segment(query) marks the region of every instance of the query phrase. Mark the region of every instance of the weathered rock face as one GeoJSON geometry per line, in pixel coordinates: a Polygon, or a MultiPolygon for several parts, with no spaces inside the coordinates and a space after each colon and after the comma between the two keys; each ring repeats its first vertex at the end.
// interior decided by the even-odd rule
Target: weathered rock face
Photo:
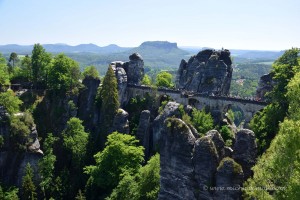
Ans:
{"type": "Polygon", "coordinates": [[[242,166],[244,173],[244,175],[245,179],[249,178],[253,173],[251,169],[254,165],[256,161],[257,153],[257,145],[255,139],[255,135],[252,130],[245,129],[241,129],[243,130],[238,131],[236,135],[235,136],[235,142],[233,150],[233,159],[242,166]]]}
{"type": "Polygon", "coordinates": [[[199,193],[198,195],[197,193],[197,199],[209,199],[213,196],[212,195],[205,187],[210,186],[214,185],[214,176],[216,172],[218,164],[218,159],[219,159],[218,155],[217,150],[214,143],[211,139],[210,137],[202,137],[195,142],[194,151],[193,161],[194,165],[195,179],[197,181],[197,185],[199,193]]]}
{"type": "Polygon", "coordinates": [[[180,115],[179,108],[180,104],[175,102],[168,102],[165,107],[162,113],[155,118],[153,122],[153,149],[154,147],[157,151],[157,147],[158,147],[162,129],[163,129],[164,122],[167,118],[172,116],[179,117],[180,115]]]}
{"type": "Polygon", "coordinates": [[[120,102],[122,106],[122,104],[125,97],[127,85],[128,77],[124,68],[124,62],[120,61],[115,61],[110,64],[115,73],[117,79],[118,87],[119,102],[120,102]]]}
{"type": "Polygon", "coordinates": [[[181,62],[178,71],[176,83],[176,87],[179,89],[183,89],[196,92],[205,94],[224,95],[228,95],[230,87],[232,75],[232,63],[230,58],[230,54],[229,50],[216,51],[214,50],[203,50],[196,55],[191,57],[187,63],[184,59],[181,62]]]}
{"type": "Polygon", "coordinates": [[[92,118],[96,116],[94,114],[95,110],[95,106],[94,108],[95,103],[95,99],[97,92],[97,90],[100,84],[100,80],[91,77],[87,77],[82,82],[85,87],[80,93],[78,100],[78,117],[82,120],[83,120],[85,128],[91,131],[91,127],[93,123],[93,119],[92,118]]]}
{"type": "Polygon", "coordinates": [[[231,158],[225,156],[232,154],[232,150],[224,146],[224,142],[220,134],[214,130],[208,132],[206,136],[196,139],[188,125],[178,118],[167,118],[164,122],[161,132],[159,149],[160,149],[161,168],[160,173],[160,190],[158,199],[168,200],[179,199],[195,199],[199,200],[224,199],[241,199],[241,192],[240,188],[243,182],[243,168],[231,158]]]}
{"type": "Polygon", "coordinates": [[[213,142],[217,151],[218,156],[219,160],[218,161],[222,160],[223,157],[224,159],[225,153],[225,144],[223,139],[220,133],[216,130],[211,130],[206,133],[206,137],[209,137],[213,142]]]}
{"type": "Polygon", "coordinates": [[[4,107],[0,105],[0,135],[3,139],[3,144],[1,144],[0,149],[4,150],[9,148],[9,146],[8,142],[4,142],[9,140],[9,115],[4,107]]]}
{"type": "Polygon", "coordinates": [[[150,154],[150,151],[152,147],[150,143],[151,139],[150,137],[152,136],[150,130],[151,132],[150,126],[151,128],[150,115],[151,114],[149,110],[145,110],[141,112],[139,123],[136,134],[137,139],[140,141],[140,145],[142,145],[145,149],[145,157],[148,158],[150,154]]]}
{"type": "Polygon", "coordinates": [[[112,131],[110,132],[112,132],[116,131],[120,133],[129,134],[129,127],[128,114],[125,110],[121,109],[118,109],[118,110],[113,122],[112,131]]]}
{"type": "Polygon", "coordinates": [[[115,61],[110,64],[115,72],[118,84],[119,101],[122,106],[128,99],[126,99],[126,92],[127,84],[133,84],[140,85],[141,82],[144,76],[144,62],[142,58],[137,52],[129,56],[130,61],[129,62],[115,61]]]}
{"type": "Polygon", "coordinates": [[[180,199],[184,200],[187,199],[191,200],[196,199],[193,189],[196,183],[193,180],[194,169],[192,161],[192,157],[195,140],[196,140],[186,124],[182,120],[174,118],[170,118],[166,120],[162,132],[160,148],[160,164],[161,168],[160,173],[161,178],[160,181],[160,190],[158,199],[180,199]]]}
{"type": "Polygon", "coordinates": [[[256,92],[256,98],[260,100],[266,100],[266,93],[272,91],[276,83],[275,82],[273,79],[273,77],[272,73],[271,73],[263,75],[260,79],[256,92]]]}
{"type": "Polygon", "coordinates": [[[232,159],[227,157],[221,161],[216,174],[216,189],[214,195],[214,199],[223,199],[234,200],[241,199],[241,192],[240,188],[243,182],[243,171],[241,166],[232,159]]]}

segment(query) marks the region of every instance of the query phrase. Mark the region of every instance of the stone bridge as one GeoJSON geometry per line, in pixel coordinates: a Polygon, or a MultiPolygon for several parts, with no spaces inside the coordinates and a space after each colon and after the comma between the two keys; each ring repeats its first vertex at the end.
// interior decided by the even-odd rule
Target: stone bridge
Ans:
{"type": "Polygon", "coordinates": [[[183,91],[179,90],[165,89],[160,88],[156,89],[147,86],[131,85],[129,84],[127,87],[127,98],[129,99],[133,97],[138,96],[144,97],[147,93],[150,94],[156,91],[156,95],[160,98],[165,95],[169,96],[173,100],[184,105],[190,105],[199,109],[205,108],[209,108],[210,112],[215,116],[219,116],[222,120],[227,110],[233,106],[240,108],[243,113],[245,120],[245,124],[248,124],[256,112],[261,110],[268,104],[265,102],[256,101],[252,100],[235,98],[231,97],[219,96],[210,96],[196,93],[192,93],[188,94],[183,91]]]}

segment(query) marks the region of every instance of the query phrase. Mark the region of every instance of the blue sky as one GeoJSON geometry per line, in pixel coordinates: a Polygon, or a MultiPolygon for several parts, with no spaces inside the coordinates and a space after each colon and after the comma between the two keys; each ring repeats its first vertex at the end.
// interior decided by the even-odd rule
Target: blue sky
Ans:
{"type": "Polygon", "coordinates": [[[85,0],[0,0],[0,45],[6,44],[63,43],[74,45],[85,43],[92,43],[102,46],[113,44],[130,47],[137,46],[144,41],[152,41],[157,40],[175,42],[180,46],[196,46],[217,48],[279,50],[294,47],[300,47],[300,0],[294,0],[183,0],[85,0]]]}

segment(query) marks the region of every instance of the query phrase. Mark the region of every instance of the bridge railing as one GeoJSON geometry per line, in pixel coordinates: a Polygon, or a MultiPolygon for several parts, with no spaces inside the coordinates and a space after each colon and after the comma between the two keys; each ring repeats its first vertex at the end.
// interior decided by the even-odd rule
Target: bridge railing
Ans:
{"type": "MultiPolygon", "coordinates": [[[[207,98],[218,100],[234,101],[242,103],[253,103],[261,105],[267,105],[268,103],[266,102],[253,99],[249,99],[233,97],[229,96],[211,95],[200,93],[193,92],[184,90],[177,89],[161,88],[157,88],[157,91],[160,92],[169,93],[182,94],[183,97],[186,98],[198,97],[207,98]]],[[[127,86],[131,88],[134,88],[144,90],[151,90],[155,88],[149,86],[141,85],[128,84],[127,86]]]]}

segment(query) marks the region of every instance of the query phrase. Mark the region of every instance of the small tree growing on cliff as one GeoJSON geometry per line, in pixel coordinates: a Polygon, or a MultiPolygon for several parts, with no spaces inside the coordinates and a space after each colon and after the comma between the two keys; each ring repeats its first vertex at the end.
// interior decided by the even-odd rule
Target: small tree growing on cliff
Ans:
{"type": "Polygon", "coordinates": [[[102,128],[105,134],[111,126],[113,122],[114,117],[120,105],[119,102],[118,98],[117,81],[115,74],[115,73],[110,65],[109,67],[103,81],[103,83],[100,96],[101,96],[102,106],[101,104],[102,124],[102,128]]]}
{"type": "Polygon", "coordinates": [[[22,180],[22,199],[27,200],[35,200],[37,199],[36,195],[36,188],[34,184],[32,178],[33,180],[33,171],[30,164],[28,162],[25,169],[25,174],[22,180]]]}

